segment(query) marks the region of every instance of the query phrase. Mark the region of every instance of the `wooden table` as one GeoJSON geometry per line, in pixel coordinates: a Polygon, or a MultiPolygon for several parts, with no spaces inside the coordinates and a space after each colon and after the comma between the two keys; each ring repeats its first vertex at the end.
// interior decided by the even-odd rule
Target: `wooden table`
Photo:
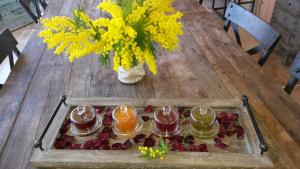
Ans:
{"type": "MultiPolygon", "coordinates": [[[[148,71],[146,77],[139,83],[135,85],[125,85],[119,82],[115,72],[109,67],[100,67],[96,55],[88,56],[71,64],[66,57],[56,57],[36,35],[41,28],[40,24],[36,25],[35,32],[25,48],[23,55],[14,68],[7,82],[0,92],[0,154],[0,168],[10,169],[32,168],[29,163],[33,142],[40,133],[54,110],[61,95],[65,94],[69,97],[107,97],[130,98],[192,98],[196,99],[207,98],[215,99],[240,98],[242,94],[248,95],[255,111],[259,124],[267,138],[267,143],[271,141],[279,147],[277,151],[283,154],[282,158],[286,160],[287,168],[300,168],[300,106],[281,89],[276,87],[271,78],[265,76],[260,68],[240,46],[223,31],[223,23],[215,14],[209,13],[197,3],[197,0],[177,0],[174,5],[185,14],[183,19],[185,35],[181,37],[180,48],[173,53],[169,53],[158,49],[158,74],[155,78],[148,71]]],[[[100,14],[96,7],[100,0],[51,0],[44,17],[49,17],[57,15],[71,15],[71,9],[75,8],[78,4],[82,4],[90,15],[96,18],[100,14]]]]}

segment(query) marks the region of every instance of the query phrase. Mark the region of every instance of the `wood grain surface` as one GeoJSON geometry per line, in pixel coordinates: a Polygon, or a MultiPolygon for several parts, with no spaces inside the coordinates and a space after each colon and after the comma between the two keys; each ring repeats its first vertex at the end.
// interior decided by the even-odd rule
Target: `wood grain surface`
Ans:
{"type": "MultiPolygon", "coordinates": [[[[281,147],[278,151],[286,155],[287,161],[299,168],[300,154],[300,106],[281,89],[276,87],[271,78],[264,75],[261,69],[240,46],[223,31],[223,22],[213,13],[209,13],[194,0],[176,0],[174,6],[184,13],[183,21],[185,34],[180,39],[180,47],[170,54],[158,48],[158,73],[155,77],[148,72],[142,81],[134,85],[124,85],[117,80],[117,76],[110,66],[106,67],[99,67],[98,56],[91,55],[77,61],[70,63],[65,56],[60,57],[54,56],[53,51],[49,51],[36,35],[41,28],[40,23],[35,26],[35,31],[24,50],[23,55],[19,60],[10,75],[6,83],[0,92],[0,169],[17,169],[32,168],[29,162],[32,151],[32,146],[35,139],[40,133],[54,110],[61,95],[66,94],[70,97],[148,98],[181,98],[200,99],[204,98],[215,99],[240,98],[242,94],[247,94],[259,121],[259,125],[266,128],[265,133],[281,147]]],[[[44,17],[59,15],[71,16],[71,9],[81,4],[92,17],[98,17],[100,13],[95,6],[102,0],[51,0],[44,17]]]]}

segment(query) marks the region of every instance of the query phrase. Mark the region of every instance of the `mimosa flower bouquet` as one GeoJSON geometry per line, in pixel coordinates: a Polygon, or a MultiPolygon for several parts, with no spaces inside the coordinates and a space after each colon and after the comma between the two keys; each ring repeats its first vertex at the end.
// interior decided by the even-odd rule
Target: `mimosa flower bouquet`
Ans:
{"type": "Polygon", "coordinates": [[[39,34],[50,49],[55,48],[54,53],[59,55],[64,51],[71,62],[93,53],[100,56],[101,63],[108,63],[111,56],[113,63],[113,70],[118,71],[123,70],[125,73],[131,69],[141,69],[136,66],[142,67],[146,64],[151,72],[155,75],[157,74],[156,59],[156,54],[154,44],[158,44],[163,48],[170,51],[178,47],[179,40],[178,36],[183,34],[181,21],[182,13],[172,7],[173,0],[116,0],[116,2],[105,0],[96,7],[109,15],[94,19],[90,18],[80,6],[73,11],[73,18],[62,16],[57,16],[50,18],[42,19],[41,22],[45,28],[39,34]]]}

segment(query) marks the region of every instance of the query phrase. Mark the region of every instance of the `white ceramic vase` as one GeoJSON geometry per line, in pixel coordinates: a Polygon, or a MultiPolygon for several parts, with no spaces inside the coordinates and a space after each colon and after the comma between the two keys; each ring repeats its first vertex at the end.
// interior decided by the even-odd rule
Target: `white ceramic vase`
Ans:
{"type": "Polygon", "coordinates": [[[145,75],[144,65],[140,64],[136,66],[135,66],[128,70],[121,66],[118,69],[118,78],[122,83],[129,84],[136,83],[142,80],[142,79],[145,75]]]}

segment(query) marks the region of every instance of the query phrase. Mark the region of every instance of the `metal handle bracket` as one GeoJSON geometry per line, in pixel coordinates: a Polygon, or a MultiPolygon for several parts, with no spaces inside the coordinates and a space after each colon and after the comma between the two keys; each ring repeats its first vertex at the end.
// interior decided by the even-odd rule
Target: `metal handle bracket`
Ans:
{"type": "Polygon", "coordinates": [[[268,151],[268,146],[265,142],[260,130],[258,126],[257,122],[250,106],[248,101],[248,97],[245,95],[242,96],[243,105],[245,108],[246,106],[246,108],[251,120],[256,132],[257,136],[259,140],[260,144],[259,146],[261,150],[260,154],[263,155],[264,152],[268,151]]]}
{"type": "Polygon", "coordinates": [[[60,100],[60,101],[51,117],[50,118],[43,131],[38,140],[35,141],[33,147],[36,148],[40,148],[41,152],[42,151],[44,150],[42,146],[42,141],[50,126],[56,115],[62,104],[66,105],[65,106],[67,105],[65,101],[66,101],[66,97],[67,96],[63,95],[60,100]]]}

